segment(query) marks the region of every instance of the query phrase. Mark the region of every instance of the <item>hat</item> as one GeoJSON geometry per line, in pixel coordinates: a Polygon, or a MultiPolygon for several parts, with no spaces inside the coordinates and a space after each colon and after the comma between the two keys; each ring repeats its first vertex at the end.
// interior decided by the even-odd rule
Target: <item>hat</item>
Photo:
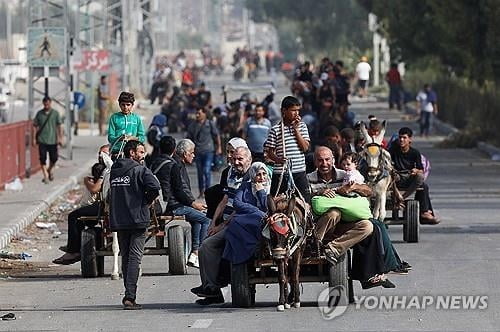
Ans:
{"type": "Polygon", "coordinates": [[[322,72],[324,73],[321,73],[320,78],[322,80],[328,80],[328,74],[326,72],[322,72]]]}
{"type": "Polygon", "coordinates": [[[229,144],[235,149],[240,148],[238,147],[243,147],[248,148],[246,141],[241,138],[237,137],[234,137],[228,141],[228,145],[229,144]]]}
{"type": "Polygon", "coordinates": [[[361,59],[362,62],[367,62],[368,60],[369,59],[365,56],[362,56],[361,59]]]}

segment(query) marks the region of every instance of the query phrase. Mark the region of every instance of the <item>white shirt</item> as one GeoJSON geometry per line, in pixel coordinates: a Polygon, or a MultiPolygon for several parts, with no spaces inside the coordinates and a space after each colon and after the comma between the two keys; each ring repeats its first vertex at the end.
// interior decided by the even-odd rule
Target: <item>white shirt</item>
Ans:
{"type": "Polygon", "coordinates": [[[422,111],[429,112],[433,112],[434,110],[433,104],[432,103],[427,101],[427,93],[423,92],[425,91],[420,91],[417,96],[416,100],[420,103],[420,107],[422,111]]]}
{"type": "Polygon", "coordinates": [[[359,80],[369,80],[370,70],[371,72],[371,66],[366,62],[361,62],[359,63],[358,63],[356,68],[356,72],[358,76],[359,80]]]}

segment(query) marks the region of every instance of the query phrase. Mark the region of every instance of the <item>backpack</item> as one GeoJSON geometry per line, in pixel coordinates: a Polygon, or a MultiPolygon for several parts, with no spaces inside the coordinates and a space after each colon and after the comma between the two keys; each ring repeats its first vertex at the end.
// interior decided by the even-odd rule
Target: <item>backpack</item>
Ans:
{"type": "Polygon", "coordinates": [[[166,115],[161,113],[154,116],[146,134],[147,142],[154,147],[158,147],[158,145],[161,139],[166,133],[167,119],[166,115]]]}
{"type": "MultiPolygon", "coordinates": [[[[167,203],[168,202],[164,201],[162,190],[160,187],[159,196],[156,198],[155,203],[155,207],[154,207],[157,213],[161,214],[165,213],[167,207],[167,203]]],[[[162,162],[152,171],[153,175],[157,180],[160,183],[156,175],[160,170],[163,166],[173,161],[168,159],[162,162]]]]}
{"type": "Polygon", "coordinates": [[[431,167],[430,161],[422,154],[421,155],[421,160],[423,167],[424,182],[426,180],[430,173],[431,167]]]}

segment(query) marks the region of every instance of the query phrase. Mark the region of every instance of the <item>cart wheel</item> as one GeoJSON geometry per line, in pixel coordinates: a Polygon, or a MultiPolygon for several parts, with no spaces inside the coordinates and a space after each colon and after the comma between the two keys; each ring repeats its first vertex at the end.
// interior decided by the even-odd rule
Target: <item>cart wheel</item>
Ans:
{"type": "Polygon", "coordinates": [[[173,226],[168,228],[168,232],[167,233],[168,237],[169,261],[169,273],[175,275],[183,275],[187,274],[187,264],[185,254],[184,232],[181,226],[173,226]]]}
{"type": "Polygon", "coordinates": [[[81,266],[82,276],[85,278],[91,278],[104,275],[104,256],[97,256],[97,250],[101,248],[102,244],[102,240],[101,231],[95,228],[88,228],[83,231],[81,237],[81,266]]]}
{"type": "Polygon", "coordinates": [[[414,200],[410,200],[406,202],[405,213],[405,221],[403,225],[403,238],[405,242],[411,243],[415,243],[419,241],[419,205],[418,201],[414,200]]]}
{"type": "Polygon", "coordinates": [[[246,308],[253,306],[255,303],[255,285],[250,285],[249,278],[249,274],[248,263],[232,265],[231,272],[231,287],[232,303],[233,307],[237,307],[246,308]]]}
{"type": "Polygon", "coordinates": [[[336,264],[329,264],[329,285],[331,294],[329,300],[329,304],[337,306],[340,305],[347,305],[349,298],[349,293],[351,290],[349,286],[348,266],[349,262],[348,263],[349,257],[345,254],[341,256],[336,264]],[[336,287],[339,290],[333,292],[336,287]]]}

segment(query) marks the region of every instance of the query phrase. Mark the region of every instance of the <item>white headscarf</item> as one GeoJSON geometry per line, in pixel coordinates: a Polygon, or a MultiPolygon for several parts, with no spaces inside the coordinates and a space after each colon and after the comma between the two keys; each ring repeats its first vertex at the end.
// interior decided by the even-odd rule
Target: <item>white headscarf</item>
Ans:
{"type": "Polygon", "coordinates": [[[264,163],[260,162],[254,162],[249,169],[248,172],[252,187],[252,193],[255,195],[257,191],[255,188],[255,180],[256,176],[259,171],[259,170],[263,169],[266,171],[267,177],[267,181],[263,184],[267,195],[268,194],[270,193],[271,181],[271,173],[269,169],[264,163]]]}

